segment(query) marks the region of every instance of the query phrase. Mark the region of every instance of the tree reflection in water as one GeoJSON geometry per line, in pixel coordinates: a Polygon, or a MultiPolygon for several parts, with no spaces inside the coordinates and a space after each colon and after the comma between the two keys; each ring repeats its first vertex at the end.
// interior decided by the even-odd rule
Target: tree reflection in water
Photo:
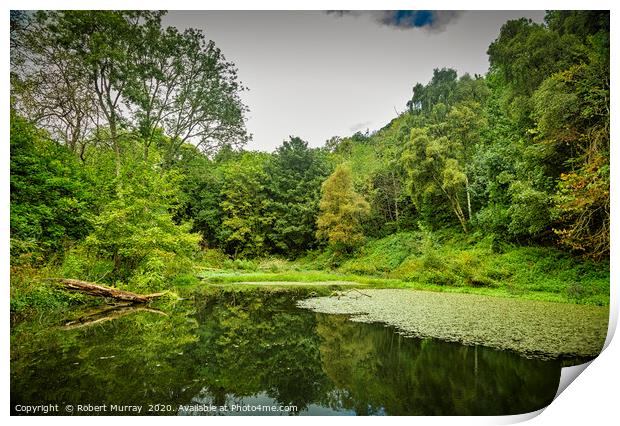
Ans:
{"type": "MultiPolygon", "coordinates": [[[[318,314],[295,307],[295,300],[306,295],[305,289],[286,291],[220,291],[167,309],[168,317],[144,310],[87,327],[61,329],[58,318],[50,318],[48,322],[26,321],[14,326],[11,335],[11,403],[13,412],[15,404],[142,404],[144,414],[150,404],[170,404],[172,409],[145,414],[190,414],[178,406],[195,404],[294,405],[300,411],[291,414],[426,415],[482,415],[523,413],[539,409],[551,402],[559,384],[560,362],[526,359],[513,353],[430,340],[407,338],[382,325],[350,322],[345,316],[318,314]]],[[[241,414],[265,414],[257,411],[241,414]]]]}

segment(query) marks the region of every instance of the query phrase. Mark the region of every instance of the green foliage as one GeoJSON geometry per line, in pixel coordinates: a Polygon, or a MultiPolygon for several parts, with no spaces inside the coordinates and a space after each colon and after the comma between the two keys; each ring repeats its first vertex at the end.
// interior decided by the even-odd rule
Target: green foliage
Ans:
{"type": "MultiPolygon", "coordinates": [[[[524,19],[507,22],[489,48],[490,71],[486,76],[459,75],[453,68],[435,69],[428,84],[416,83],[407,110],[378,131],[331,138],[323,148],[311,148],[300,138],[290,137],[273,154],[237,149],[247,140],[237,70],[202,32],[162,27],[163,11],[61,11],[11,15],[11,266],[35,266],[56,274],[144,290],[193,285],[195,265],[233,272],[237,278],[247,271],[300,278],[299,269],[336,269],[345,274],[365,274],[391,281],[380,284],[416,286],[606,304],[610,217],[610,88],[609,12],[603,11],[550,11],[541,25],[524,19]],[[282,258],[300,260],[293,265],[282,258]],[[555,263],[557,271],[544,269],[555,263]]],[[[14,309],[64,301],[32,274],[26,274],[11,295],[14,309]]]]}
{"type": "Polygon", "coordinates": [[[318,214],[321,184],[329,174],[329,167],[323,151],[313,149],[309,149],[306,142],[297,137],[292,137],[278,148],[265,169],[269,177],[268,189],[270,194],[268,207],[269,213],[275,218],[268,236],[276,252],[289,256],[297,255],[316,246],[316,218],[318,214]]]}
{"type": "Polygon", "coordinates": [[[322,185],[322,197],[320,203],[320,213],[317,219],[317,236],[328,240],[329,244],[338,251],[348,251],[362,243],[364,239],[360,223],[370,212],[370,206],[353,188],[351,169],[345,165],[339,165],[334,172],[322,185]]]}
{"type": "Polygon", "coordinates": [[[458,159],[462,147],[453,140],[446,137],[434,138],[430,137],[426,129],[412,129],[409,142],[403,153],[402,160],[404,166],[407,171],[411,197],[419,210],[423,209],[425,205],[432,204],[435,199],[445,197],[465,232],[467,232],[466,200],[468,196],[467,191],[468,179],[463,166],[458,159]]]}
{"type": "Polygon", "coordinates": [[[180,183],[179,205],[175,213],[175,220],[193,221],[193,231],[201,233],[202,239],[202,246],[207,247],[224,247],[219,237],[219,232],[223,216],[223,212],[221,207],[222,197],[221,191],[224,180],[223,171],[229,161],[235,161],[236,155],[228,147],[220,151],[213,161],[201,154],[197,149],[192,146],[184,145],[180,151],[180,154],[174,167],[182,173],[184,177],[180,183]]]}
{"type": "Polygon", "coordinates": [[[260,271],[271,272],[273,273],[278,272],[282,272],[289,271],[293,268],[291,264],[286,260],[281,258],[275,257],[270,257],[260,261],[258,268],[260,271]]]}
{"type": "MultiPolygon", "coordinates": [[[[499,37],[489,48],[493,87],[500,109],[514,129],[504,133],[502,147],[506,147],[511,134],[517,136],[517,145],[512,167],[507,170],[508,198],[491,204],[495,210],[503,203],[508,232],[513,235],[524,235],[540,240],[559,240],[560,244],[593,258],[605,258],[609,251],[609,13],[599,11],[551,11],[546,15],[546,25],[534,24],[525,20],[510,21],[503,26],[499,37]]],[[[481,216],[487,223],[490,214],[481,216]]]]}
{"type": "Polygon", "coordinates": [[[389,273],[399,266],[405,259],[414,253],[420,253],[420,239],[419,235],[407,232],[400,232],[378,240],[371,241],[366,244],[360,249],[359,254],[353,258],[346,261],[341,265],[340,269],[345,272],[365,274],[385,274],[389,273]]]}
{"type": "Polygon", "coordinates": [[[40,131],[24,119],[11,112],[10,160],[11,164],[11,224],[11,253],[12,263],[30,260],[39,260],[55,252],[62,257],[62,251],[74,241],[84,237],[89,231],[91,226],[88,214],[88,207],[93,198],[92,185],[74,157],[67,149],[46,138],[45,133],[40,131]]]}
{"type": "Polygon", "coordinates": [[[87,255],[113,262],[113,268],[108,279],[124,281],[131,278],[131,287],[142,288],[162,288],[166,283],[166,278],[190,265],[183,260],[190,258],[196,250],[199,236],[189,232],[191,224],[175,224],[172,218],[172,210],[177,203],[178,181],[182,178],[175,170],[162,170],[157,152],[151,152],[146,162],[142,157],[140,151],[126,152],[123,165],[117,178],[118,185],[115,196],[101,207],[98,215],[93,218],[93,230],[82,243],[87,255]]]}
{"type": "MultiPolygon", "coordinates": [[[[609,301],[609,265],[605,262],[600,263],[577,259],[559,250],[546,247],[533,247],[498,244],[492,238],[474,234],[465,239],[456,237],[449,231],[433,232],[422,226],[420,231],[395,234],[385,238],[367,243],[351,258],[343,262],[337,271],[400,280],[407,286],[435,290],[472,292],[513,297],[520,297],[595,305],[607,305],[609,301]]],[[[362,277],[351,278],[358,282],[365,282],[362,277]]],[[[388,286],[396,286],[398,282],[391,282],[388,286]]]]}
{"type": "Polygon", "coordinates": [[[48,314],[94,303],[91,297],[77,293],[64,291],[61,287],[46,279],[58,276],[61,272],[56,266],[36,264],[29,262],[17,263],[11,264],[10,283],[10,301],[11,321],[18,321],[36,315],[48,314]]]}
{"type": "Polygon", "coordinates": [[[191,233],[191,216],[183,216],[179,210],[188,197],[181,194],[180,184],[190,167],[175,167],[183,155],[193,151],[194,167],[206,156],[197,150],[209,152],[225,144],[240,145],[247,139],[244,124],[245,107],[237,94],[244,89],[237,79],[235,67],[201,31],[190,29],[182,32],[161,26],[163,11],[41,11],[12,14],[11,105],[24,119],[12,113],[11,148],[11,221],[13,266],[32,258],[65,276],[99,281],[140,290],[160,289],[169,286],[172,278],[192,271],[199,236],[191,233]],[[187,148],[189,141],[197,147],[187,148]]]}
{"type": "Polygon", "coordinates": [[[610,210],[609,190],[610,186],[609,167],[610,146],[609,78],[609,57],[594,50],[590,58],[590,63],[576,65],[547,79],[535,94],[536,105],[534,113],[538,119],[537,136],[545,145],[565,144],[570,146],[571,155],[566,159],[566,165],[558,183],[558,189],[554,195],[555,210],[560,220],[560,226],[555,230],[563,244],[592,258],[600,258],[606,255],[609,249],[610,210]]]}
{"type": "Polygon", "coordinates": [[[212,249],[206,248],[201,251],[200,262],[201,264],[210,269],[224,269],[225,262],[229,261],[229,257],[222,251],[218,249],[212,249]]]}
{"type": "Polygon", "coordinates": [[[401,229],[411,227],[415,222],[413,218],[416,213],[409,197],[404,183],[405,171],[399,161],[404,135],[409,130],[411,114],[403,114],[379,131],[373,134],[363,135],[358,133],[349,138],[333,139],[326,144],[334,151],[333,160],[337,163],[347,162],[351,168],[355,190],[367,200],[371,207],[370,214],[362,223],[363,231],[366,236],[377,238],[388,235],[401,229]]]}
{"type": "Polygon", "coordinates": [[[77,153],[82,153],[89,139],[110,143],[119,166],[122,155],[118,140],[125,128],[139,133],[145,157],[161,129],[170,138],[165,155],[167,160],[173,160],[183,143],[190,142],[209,153],[225,144],[241,145],[248,139],[243,120],[248,108],[240,101],[239,92],[245,89],[238,80],[236,66],[226,60],[222,52],[197,29],[188,29],[182,32],[173,27],[164,28],[161,22],[164,11],[74,11],[41,11],[28,15],[28,23],[15,33],[18,58],[25,57],[29,60],[13,61],[13,94],[18,110],[38,120],[38,124],[48,129],[77,153]],[[101,126],[109,131],[109,141],[101,135],[101,126]]]}
{"type": "Polygon", "coordinates": [[[413,89],[413,96],[411,100],[408,104],[410,109],[419,111],[430,112],[437,104],[450,105],[454,97],[457,81],[457,72],[453,69],[447,68],[433,69],[433,76],[430,83],[426,87],[418,83],[413,89]]]}
{"type": "Polygon", "coordinates": [[[83,243],[68,252],[64,258],[62,263],[59,268],[59,275],[63,277],[78,277],[87,281],[98,282],[107,278],[110,279],[114,277],[114,261],[110,259],[98,257],[90,254],[83,243]]]}
{"type": "Polygon", "coordinates": [[[12,319],[18,319],[36,313],[57,311],[86,303],[84,296],[68,293],[62,290],[53,284],[42,280],[41,274],[23,267],[19,268],[13,268],[11,275],[10,308],[12,319]]]}
{"type": "Polygon", "coordinates": [[[474,185],[479,178],[474,159],[481,145],[487,122],[484,108],[489,97],[489,90],[484,79],[477,76],[473,78],[467,74],[458,79],[456,71],[449,69],[435,70],[433,78],[426,86],[419,84],[414,87],[414,96],[409,104],[412,116],[411,124],[405,129],[409,134],[401,140],[404,148],[400,154],[399,162],[406,172],[405,182],[412,200],[424,220],[435,225],[439,216],[436,211],[441,206],[455,215],[464,231],[468,232],[469,224],[473,217],[473,210],[478,204],[474,185]]]}
{"type": "Polygon", "coordinates": [[[550,31],[544,25],[534,23],[530,20],[523,18],[517,20],[509,21],[502,27],[499,37],[489,46],[488,53],[492,71],[496,71],[501,76],[504,83],[511,91],[508,100],[512,100],[512,106],[516,107],[518,100],[523,101],[535,91],[545,78],[554,73],[569,66],[583,58],[584,50],[574,35],[566,33],[561,35],[554,31],[550,31]]]}
{"type": "Polygon", "coordinates": [[[228,163],[222,172],[222,184],[220,188],[222,220],[218,234],[218,239],[227,252],[232,253],[233,257],[242,256],[255,256],[265,253],[268,247],[267,234],[268,230],[275,218],[273,212],[268,211],[268,195],[265,187],[268,176],[265,169],[269,156],[265,154],[254,152],[246,152],[239,155],[235,160],[228,163]]]}
{"type": "Polygon", "coordinates": [[[321,184],[329,172],[329,163],[323,150],[311,149],[300,138],[290,138],[273,154],[254,152],[236,152],[228,148],[222,149],[211,161],[189,147],[182,151],[183,155],[175,166],[183,172],[185,178],[181,184],[183,189],[182,204],[177,214],[178,219],[193,219],[195,230],[201,232],[204,245],[211,247],[219,247],[234,258],[264,256],[270,254],[283,254],[290,257],[298,255],[315,245],[316,220],[321,184]]]}

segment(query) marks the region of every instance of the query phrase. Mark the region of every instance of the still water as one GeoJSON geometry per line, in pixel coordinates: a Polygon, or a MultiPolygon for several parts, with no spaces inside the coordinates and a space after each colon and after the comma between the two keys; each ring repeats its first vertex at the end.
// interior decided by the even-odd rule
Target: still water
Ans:
{"type": "Polygon", "coordinates": [[[294,301],[307,295],[308,290],[298,289],[294,291],[219,292],[181,302],[160,312],[145,310],[110,311],[89,319],[89,326],[64,318],[37,318],[14,324],[11,333],[11,414],[22,414],[25,405],[59,407],[49,414],[162,415],[498,415],[530,412],[548,405],[556,394],[562,364],[558,361],[527,359],[514,353],[433,340],[401,337],[394,329],[377,324],[354,323],[339,315],[319,314],[297,308],[294,301]]]}

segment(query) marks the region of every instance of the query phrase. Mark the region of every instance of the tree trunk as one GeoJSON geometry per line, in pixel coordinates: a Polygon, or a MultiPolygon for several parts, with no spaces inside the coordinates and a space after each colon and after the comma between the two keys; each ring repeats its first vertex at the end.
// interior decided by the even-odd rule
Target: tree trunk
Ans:
{"type": "Polygon", "coordinates": [[[143,154],[145,163],[148,159],[149,149],[149,143],[145,140],[143,142],[144,148],[144,152],[143,154]]]}
{"type": "Polygon", "coordinates": [[[397,230],[400,231],[399,215],[398,200],[400,192],[399,190],[399,186],[398,179],[395,173],[393,171],[392,173],[393,195],[394,196],[395,218],[397,226],[397,230]]]}
{"type": "Polygon", "coordinates": [[[452,208],[460,223],[465,233],[468,233],[467,226],[467,219],[466,219],[460,204],[457,194],[450,194],[444,187],[436,176],[432,176],[438,184],[441,189],[448,199],[452,208]]]}
{"type": "Polygon", "coordinates": [[[460,223],[465,233],[468,233],[467,225],[467,221],[464,214],[459,201],[457,197],[451,198],[453,197],[449,197],[452,208],[460,223]]]}
{"type": "Polygon", "coordinates": [[[110,124],[110,134],[112,142],[115,155],[115,173],[116,177],[120,177],[121,161],[120,144],[119,144],[116,125],[116,120],[113,114],[113,118],[110,121],[109,126],[110,124]]]}
{"type": "Polygon", "coordinates": [[[397,226],[397,230],[400,231],[399,215],[398,204],[398,198],[396,197],[394,201],[395,203],[395,218],[397,226]]]}
{"type": "Polygon", "coordinates": [[[63,284],[66,289],[70,290],[83,292],[94,296],[107,297],[113,298],[117,300],[125,301],[135,303],[146,303],[157,297],[162,296],[164,292],[145,295],[135,293],[101,285],[73,279],[53,278],[49,280],[63,284]]]}
{"type": "Polygon", "coordinates": [[[471,201],[470,197],[469,184],[469,182],[466,174],[465,176],[466,194],[467,198],[468,214],[468,218],[471,222],[472,216],[471,201]]]}

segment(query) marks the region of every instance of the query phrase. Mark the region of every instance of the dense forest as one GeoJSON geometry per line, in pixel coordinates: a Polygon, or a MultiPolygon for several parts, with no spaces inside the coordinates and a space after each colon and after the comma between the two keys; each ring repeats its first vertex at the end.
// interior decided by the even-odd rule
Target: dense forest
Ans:
{"type": "Polygon", "coordinates": [[[412,82],[412,95],[403,112],[378,131],[333,137],[318,149],[293,135],[270,154],[243,149],[251,137],[244,126],[248,109],[239,95],[245,89],[235,67],[203,32],[162,26],[163,12],[125,11],[67,11],[63,12],[11,13],[11,118],[10,152],[11,310],[56,306],[64,298],[44,281],[48,276],[77,278],[140,291],[170,289],[196,281],[196,267],[253,268],[266,258],[298,263],[296,267],[392,278],[443,286],[498,287],[510,282],[516,295],[521,281],[542,291],[560,292],[575,302],[608,304],[609,267],[610,185],[610,80],[609,11],[550,11],[541,25],[525,19],[506,22],[488,50],[490,67],[486,75],[459,74],[457,69],[435,69],[429,82],[412,82]]]}

